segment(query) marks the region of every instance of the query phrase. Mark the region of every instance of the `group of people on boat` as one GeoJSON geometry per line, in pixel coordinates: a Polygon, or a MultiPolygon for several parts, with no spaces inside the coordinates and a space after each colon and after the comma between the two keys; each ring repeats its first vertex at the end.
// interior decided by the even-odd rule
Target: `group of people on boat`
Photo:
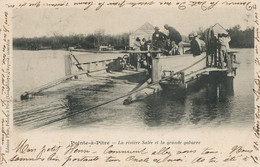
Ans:
{"type": "Polygon", "coordinates": [[[166,33],[161,32],[159,31],[159,27],[155,27],[155,31],[152,37],[153,44],[153,48],[158,50],[159,49],[163,51],[165,55],[169,56],[176,55],[182,55],[184,52],[183,53],[182,37],[180,33],[176,29],[171,26],[170,26],[167,24],[165,24],[164,27],[166,31],[166,33]]]}
{"type": "MultiPolygon", "coordinates": [[[[224,30],[222,26],[216,24],[216,25],[208,29],[205,33],[205,41],[201,40],[196,32],[189,34],[190,48],[184,52],[184,42],[182,41],[182,37],[180,33],[176,29],[166,24],[164,26],[165,32],[161,32],[159,27],[155,27],[152,36],[152,40],[147,40],[144,38],[141,39],[137,37],[133,48],[137,51],[143,51],[152,49],[153,50],[157,50],[162,51],[164,55],[168,56],[181,55],[187,53],[193,54],[194,57],[200,55],[205,50],[209,58],[209,66],[213,65],[222,68],[227,67],[230,72],[231,68],[231,60],[232,58],[229,52],[229,47],[230,37],[226,31],[224,30]]],[[[151,60],[146,62],[150,65],[151,60]]]]}
{"type": "Polygon", "coordinates": [[[215,25],[209,28],[205,31],[205,36],[206,48],[207,48],[206,52],[208,61],[206,62],[208,63],[207,65],[211,67],[215,67],[222,68],[222,69],[226,67],[229,74],[232,71],[233,63],[235,56],[230,50],[229,43],[231,40],[231,39],[227,31],[219,24],[215,24],[215,25]]]}
{"type": "Polygon", "coordinates": [[[149,39],[148,41],[144,38],[141,40],[138,36],[136,39],[133,49],[136,50],[147,50],[149,46],[152,46],[152,49],[155,50],[161,50],[166,55],[179,55],[184,53],[183,51],[182,38],[181,34],[174,28],[173,27],[166,24],[164,27],[166,31],[166,33],[161,32],[158,26],[153,29],[155,30],[153,34],[152,33],[152,38],[151,42],[149,39]]]}
{"type": "Polygon", "coordinates": [[[192,53],[194,57],[195,56],[201,55],[202,51],[206,51],[207,58],[208,60],[208,64],[206,64],[210,67],[217,67],[222,69],[226,67],[228,71],[228,73],[230,73],[232,69],[231,69],[233,65],[232,66],[233,58],[233,54],[230,50],[229,43],[232,40],[227,32],[214,32],[210,27],[206,32],[205,43],[203,40],[199,39],[197,33],[189,34],[189,38],[191,42],[191,46],[190,50],[186,51],[192,53]]]}

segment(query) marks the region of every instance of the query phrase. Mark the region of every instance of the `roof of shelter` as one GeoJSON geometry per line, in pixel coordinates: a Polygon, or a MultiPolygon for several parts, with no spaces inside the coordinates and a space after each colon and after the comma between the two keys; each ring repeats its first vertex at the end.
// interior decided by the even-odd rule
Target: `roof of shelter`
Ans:
{"type": "Polygon", "coordinates": [[[213,27],[212,25],[212,29],[213,31],[215,36],[217,36],[219,34],[228,34],[228,32],[218,23],[216,23],[213,27]]]}
{"type": "Polygon", "coordinates": [[[152,25],[148,22],[147,22],[144,24],[134,32],[134,34],[143,32],[152,33],[154,32],[154,26],[152,25]]]}

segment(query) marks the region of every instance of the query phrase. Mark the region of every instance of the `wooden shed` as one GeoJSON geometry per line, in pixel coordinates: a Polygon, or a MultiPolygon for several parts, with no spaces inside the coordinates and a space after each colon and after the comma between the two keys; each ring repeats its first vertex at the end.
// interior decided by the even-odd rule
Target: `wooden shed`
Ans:
{"type": "Polygon", "coordinates": [[[152,35],[154,32],[154,28],[152,24],[151,26],[151,24],[147,22],[144,24],[130,35],[129,38],[129,46],[132,47],[133,47],[133,45],[137,37],[138,37],[142,40],[144,37],[147,40],[152,40],[152,35]]]}

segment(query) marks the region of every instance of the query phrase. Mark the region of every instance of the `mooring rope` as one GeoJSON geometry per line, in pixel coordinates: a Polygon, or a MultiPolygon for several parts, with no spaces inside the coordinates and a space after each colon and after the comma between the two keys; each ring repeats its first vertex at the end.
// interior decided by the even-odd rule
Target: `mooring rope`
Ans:
{"type": "Polygon", "coordinates": [[[88,71],[83,71],[85,72],[81,72],[74,74],[66,76],[57,80],[52,81],[46,84],[44,84],[41,86],[33,89],[29,91],[25,91],[21,96],[30,95],[30,94],[32,95],[42,91],[43,90],[47,89],[54,86],[67,80],[76,76],[89,73],[88,71]]]}
{"type": "MultiPolygon", "coordinates": [[[[78,111],[64,117],[53,120],[47,123],[45,122],[46,124],[39,126],[40,127],[44,126],[60,121],[76,115],[79,114],[86,112],[91,110],[102,106],[118,100],[122,98],[127,97],[131,95],[147,88],[157,84],[160,82],[158,81],[139,89],[123,95],[118,97],[111,100],[109,100],[105,102],[89,108],[78,111]]],[[[52,115],[49,117],[47,119],[50,118],[61,115],[59,114],[55,114],[57,115],[52,115]]],[[[46,118],[42,118],[44,119],[39,119],[36,121],[41,121],[46,120],[46,118]]]]}

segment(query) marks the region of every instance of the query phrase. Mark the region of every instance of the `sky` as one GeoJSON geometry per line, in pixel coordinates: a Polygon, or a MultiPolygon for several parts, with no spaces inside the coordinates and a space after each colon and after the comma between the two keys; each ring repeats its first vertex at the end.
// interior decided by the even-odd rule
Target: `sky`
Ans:
{"type": "Polygon", "coordinates": [[[214,8],[211,10],[206,12],[197,8],[186,10],[180,10],[173,8],[119,8],[115,11],[114,8],[103,8],[97,12],[91,8],[85,11],[82,9],[77,8],[61,9],[49,9],[45,8],[29,9],[15,9],[13,13],[13,37],[33,37],[52,36],[54,33],[62,35],[85,34],[91,34],[98,30],[103,29],[106,34],[117,34],[133,32],[140,27],[146,22],[150,23],[154,26],[158,26],[162,31],[164,23],[174,27],[183,35],[187,35],[193,31],[198,30],[200,26],[205,29],[216,23],[220,23],[223,27],[227,29],[239,24],[242,29],[253,26],[254,15],[252,11],[248,11],[243,7],[236,8],[214,8]]]}

